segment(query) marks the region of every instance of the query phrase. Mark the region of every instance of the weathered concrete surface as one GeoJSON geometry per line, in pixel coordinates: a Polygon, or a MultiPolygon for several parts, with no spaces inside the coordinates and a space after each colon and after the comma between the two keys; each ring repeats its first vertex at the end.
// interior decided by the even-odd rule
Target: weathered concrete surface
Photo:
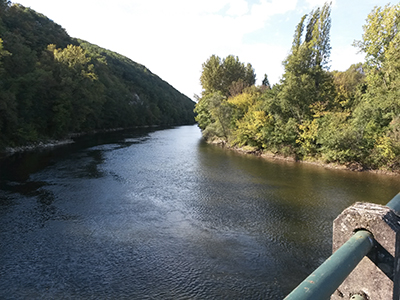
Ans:
{"type": "Polygon", "coordinates": [[[331,297],[331,300],[338,300],[349,299],[354,295],[359,294],[370,300],[389,300],[393,299],[400,300],[400,217],[397,215],[388,207],[370,203],[361,203],[359,202],[346,209],[334,220],[333,229],[333,253],[350,238],[355,231],[362,229],[370,231],[373,235],[376,242],[374,249],[368,256],[364,258],[349,276],[345,280],[331,297]]]}

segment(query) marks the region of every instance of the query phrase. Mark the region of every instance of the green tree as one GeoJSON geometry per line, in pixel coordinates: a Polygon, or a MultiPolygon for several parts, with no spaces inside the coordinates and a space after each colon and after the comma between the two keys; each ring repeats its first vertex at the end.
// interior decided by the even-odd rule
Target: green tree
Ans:
{"type": "Polygon", "coordinates": [[[240,59],[231,55],[228,56],[222,60],[217,55],[212,55],[202,66],[202,73],[200,80],[203,90],[203,95],[211,93],[220,92],[227,97],[232,96],[230,90],[236,91],[237,89],[238,83],[246,87],[251,86],[255,84],[255,75],[253,67],[249,63],[246,65],[238,60],[240,59]],[[236,88],[231,89],[233,84],[236,88]]]}
{"type": "Polygon", "coordinates": [[[366,82],[368,87],[365,100],[369,102],[380,109],[389,123],[395,116],[400,115],[400,53],[399,49],[400,45],[400,4],[390,6],[388,5],[383,8],[377,7],[370,13],[367,19],[367,24],[363,26],[364,32],[362,41],[356,41],[355,45],[359,47],[360,51],[364,52],[366,56],[365,70],[366,72],[366,82]]]}
{"type": "Polygon", "coordinates": [[[203,94],[214,93],[221,90],[222,79],[223,73],[222,63],[221,58],[213,54],[202,66],[202,73],[200,79],[201,84],[203,89],[203,94]]]}
{"type": "Polygon", "coordinates": [[[232,110],[231,105],[227,102],[225,97],[220,93],[215,93],[204,96],[196,105],[195,111],[197,114],[196,119],[199,123],[199,127],[203,130],[203,138],[211,140],[215,138],[219,138],[225,141],[228,141],[230,135],[232,110]]]}
{"type": "Polygon", "coordinates": [[[231,131],[234,126],[237,111],[228,100],[230,97],[234,97],[240,95],[249,87],[255,85],[255,75],[253,67],[249,63],[246,65],[238,60],[240,59],[231,55],[221,60],[218,56],[212,55],[202,66],[202,73],[200,80],[203,90],[202,95],[195,107],[196,119],[200,128],[202,129],[204,138],[210,139],[217,137],[227,141],[230,139],[231,131]]]}
{"type": "Polygon", "coordinates": [[[201,97],[195,106],[194,112],[196,113],[195,119],[200,129],[203,131],[212,123],[211,115],[209,109],[210,104],[209,101],[209,96],[213,94],[207,94],[209,95],[201,97]]]}
{"type": "Polygon", "coordinates": [[[98,78],[93,71],[94,65],[90,63],[92,59],[87,55],[86,51],[79,46],[69,45],[64,49],[56,49],[56,46],[53,44],[48,46],[48,51],[53,51],[54,59],[62,64],[68,68],[65,70],[69,70],[75,75],[76,75],[93,80],[98,78]]]}
{"type": "Polygon", "coordinates": [[[256,80],[256,76],[255,71],[251,64],[249,63],[247,63],[245,70],[244,82],[250,87],[254,85],[255,85],[256,80]]]}
{"type": "MultiPolygon", "coordinates": [[[[3,41],[0,37],[0,100],[0,149],[9,142],[7,139],[8,136],[15,134],[15,130],[17,122],[17,111],[15,99],[15,96],[5,88],[4,83],[5,83],[7,74],[5,70],[2,65],[3,65],[2,61],[4,57],[12,55],[7,51],[3,47],[3,41]]],[[[0,7],[0,10],[4,8],[0,7]]]]}
{"type": "Polygon", "coordinates": [[[232,114],[231,121],[234,126],[233,127],[232,144],[236,144],[243,147],[245,145],[259,149],[265,148],[265,132],[264,127],[269,125],[272,117],[265,112],[262,108],[262,101],[260,101],[260,96],[261,94],[259,89],[253,88],[254,89],[249,89],[245,92],[234,97],[229,98],[228,101],[232,108],[232,114]]]}
{"type": "Polygon", "coordinates": [[[311,119],[311,114],[310,105],[319,101],[330,101],[333,97],[333,80],[331,75],[327,72],[331,47],[329,34],[331,22],[330,17],[331,5],[326,3],[323,7],[312,11],[309,16],[303,16],[295,31],[291,52],[283,64],[285,68],[285,72],[283,76],[279,98],[281,99],[281,105],[284,111],[301,123],[305,120],[311,119]],[[303,31],[306,26],[306,32],[303,31]]]}
{"type": "Polygon", "coordinates": [[[323,159],[328,162],[338,162],[343,164],[349,162],[362,162],[364,142],[363,141],[358,134],[356,128],[351,124],[351,120],[349,120],[349,113],[345,112],[326,112],[322,118],[318,119],[318,123],[319,127],[316,135],[317,141],[321,148],[319,150],[321,153],[323,159]]]}
{"type": "Polygon", "coordinates": [[[341,110],[352,111],[356,103],[356,100],[360,98],[365,91],[366,86],[365,81],[365,74],[361,63],[350,65],[350,67],[344,72],[334,71],[332,72],[334,81],[335,91],[336,89],[334,105],[337,109],[341,110]]]}
{"type": "Polygon", "coordinates": [[[262,86],[264,86],[268,88],[271,88],[268,78],[267,74],[264,74],[264,79],[262,81],[262,86]]]}
{"type": "Polygon", "coordinates": [[[59,97],[55,100],[53,108],[53,122],[59,130],[58,134],[64,134],[71,131],[81,131],[95,128],[97,124],[89,124],[94,116],[99,114],[98,108],[101,108],[101,102],[102,97],[99,98],[97,86],[94,82],[97,78],[94,72],[94,66],[91,62],[91,58],[87,55],[86,51],[79,46],[69,45],[63,49],[56,49],[56,45],[49,45],[47,49],[52,53],[55,61],[54,75],[59,85],[59,97]]]}
{"type": "Polygon", "coordinates": [[[4,50],[3,45],[3,41],[0,37],[0,62],[1,64],[1,59],[5,56],[7,56],[11,54],[8,51],[4,50]]]}
{"type": "Polygon", "coordinates": [[[389,6],[375,7],[367,17],[367,24],[363,26],[364,31],[362,40],[354,43],[366,56],[364,67],[366,74],[365,80],[367,88],[355,110],[353,122],[364,142],[365,152],[369,152],[365,161],[376,168],[380,167],[391,168],[400,165],[400,142],[398,132],[399,128],[400,104],[400,35],[399,31],[400,25],[400,4],[389,6]]]}

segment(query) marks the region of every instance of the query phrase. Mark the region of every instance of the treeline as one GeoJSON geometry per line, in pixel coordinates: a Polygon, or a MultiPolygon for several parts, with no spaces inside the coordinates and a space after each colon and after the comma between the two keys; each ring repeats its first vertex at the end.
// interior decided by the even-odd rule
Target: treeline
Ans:
{"type": "Polygon", "coordinates": [[[220,59],[213,56],[203,64],[203,70],[201,81],[203,89],[202,96],[196,105],[196,118],[205,138],[209,140],[219,140],[233,147],[242,147],[254,151],[265,151],[284,156],[292,156],[299,160],[319,160],[343,164],[360,169],[384,169],[399,172],[400,165],[400,4],[374,8],[367,19],[362,40],[354,43],[366,56],[366,62],[351,66],[346,72],[329,71],[329,60],[331,48],[329,35],[331,23],[330,15],[331,7],[326,3],[322,8],[318,8],[303,17],[296,28],[290,53],[283,63],[285,71],[280,82],[271,88],[266,74],[262,86],[255,87],[237,83],[247,82],[245,76],[231,80],[228,89],[221,84],[213,85],[228,71],[217,63],[220,59]]]}
{"type": "Polygon", "coordinates": [[[78,39],[71,38],[64,29],[43,15],[17,4],[12,4],[6,0],[0,0],[0,147],[23,145],[41,140],[62,138],[71,133],[113,128],[149,125],[177,125],[194,123],[194,102],[182,94],[143,66],[125,57],[78,39]]]}

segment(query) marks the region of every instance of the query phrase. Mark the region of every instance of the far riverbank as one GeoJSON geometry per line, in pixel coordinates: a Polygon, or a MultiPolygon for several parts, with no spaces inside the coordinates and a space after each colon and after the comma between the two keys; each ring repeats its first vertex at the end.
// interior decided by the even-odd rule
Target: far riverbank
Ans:
{"type": "Polygon", "coordinates": [[[383,175],[396,176],[400,176],[400,170],[386,170],[372,169],[365,166],[357,162],[351,162],[344,164],[342,164],[335,162],[328,163],[320,159],[315,158],[302,160],[295,157],[294,155],[290,156],[286,156],[268,151],[264,151],[252,148],[253,147],[246,147],[229,146],[225,141],[218,139],[210,141],[205,141],[209,144],[217,146],[240,153],[250,155],[255,155],[267,160],[279,160],[291,162],[296,163],[301,163],[313,165],[329,169],[344,170],[354,172],[368,172],[383,175]]]}

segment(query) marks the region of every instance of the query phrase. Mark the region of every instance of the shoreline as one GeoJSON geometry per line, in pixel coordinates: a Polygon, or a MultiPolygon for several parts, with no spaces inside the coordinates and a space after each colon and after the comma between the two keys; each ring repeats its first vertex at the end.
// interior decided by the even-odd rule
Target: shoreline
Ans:
{"type": "MultiPolygon", "coordinates": [[[[86,132],[72,133],[68,134],[65,138],[59,139],[51,139],[39,141],[23,146],[7,147],[0,151],[0,158],[3,157],[13,155],[13,154],[46,149],[67,145],[75,143],[74,138],[76,138],[88,135],[101,133],[114,132],[133,129],[148,128],[156,128],[162,125],[144,125],[142,126],[137,126],[126,128],[119,127],[119,128],[106,129],[94,130],[86,132]]],[[[170,125],[173,126],[181,126],[179,125],[170,125]]]]}
{"type": "Polygon", "coordinates": [[[233,151],[241,154],[252,155],[257,156],[263,159],[273,161],[284,161],[288,162],[297,163],[307,164],[334,170],[342,170],[352,172],[360,172],[371,173],[380,175],[395,176],[400,176],[400,171],[395,172],[395,171],[382,170],[368,169],[363,168],[362,165],[356,162],[349,163],[345,165],[337,163],[327,163],[321,160],[299,160],[292,156],[286,156],[269,152],[264,152],[260,150],[253,150],[247,149],[243,147],[232,147],[228,145],[225,141],[221,140],[214,140],[210,141],[204,140],[209,144],[213,145],[233,151]]]}
{"type": "Polygon", "coordinates": [[[67,145],[75,143],[73,139],[79,137],[87,135],[107,132],[111,132],[122,131],[128,128],[115,128],[113,129],[95,130],[87,132],[75,133],[68,134],[65,138],[61,139],[52,139],[44,140],[36,142],[26,145],[22,146],[10,147],[6,147],[4,150],[0,151],[0,157],[12,155],[16,153],[20,153],[38,150],[48,149],[51,148],[67,145]]]}
{"type": "Polygon", "coordinates": [[[54,140],[42,141],[28,145],[23,146],[11,147],[7,147],[2,151],[0,152],[0,156],[7,156],[19,153],[37,150],[44,149],[52,148],[60,146],[69,145],[67,144],[72,144],[75,142],[70,138],[65,138],[67,139],[58,140],[54,140]]]}

